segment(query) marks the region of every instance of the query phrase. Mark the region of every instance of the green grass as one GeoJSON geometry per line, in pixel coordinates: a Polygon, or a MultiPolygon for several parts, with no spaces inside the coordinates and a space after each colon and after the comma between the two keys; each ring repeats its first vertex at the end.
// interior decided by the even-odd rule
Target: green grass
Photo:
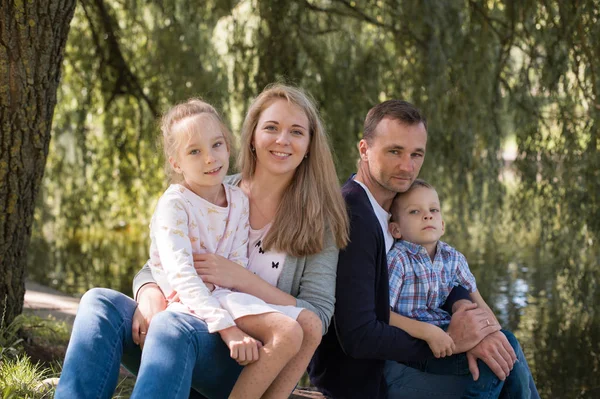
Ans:
{"type": "MultiPolygon", "coordinates": [[[[71,329],[67,323],[57,320],[50,316],[45,319],[27,313],[19,315],[11,324],[4,326],[4,319],[5,311],[0,314],[0,399],[6,399],[29,398],[34,399],[53,398],[55,387],[42,384],[45,379],[59,377],[64,359],[64,354],[69,340],[71,329]]],[[[136,380],[130,377],[120,379],[113,398],[129,398],[136,380]]]]}
{"type": "Polygon", "coordinates": [[[0,391],[4,399],[13,398],[49,398],[53,396],[53,390],[44,387],[41,382],[51,374],[53,370],[43,368],[38,364],[33,364],[27,355],[18,355],[15,359],[5,358],[0,360],[0,391]]]}

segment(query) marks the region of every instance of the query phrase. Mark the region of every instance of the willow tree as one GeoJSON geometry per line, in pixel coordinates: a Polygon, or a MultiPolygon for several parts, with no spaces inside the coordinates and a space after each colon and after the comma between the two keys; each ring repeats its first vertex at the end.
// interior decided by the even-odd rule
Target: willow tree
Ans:
{"type": "Polygon", "coordinates": [[[9,0],[1,2],[0,11],[0,183],[0,311],[3,323],[9,323],[22,309],[24,290],[24,267],[26,263],[26,252],[30,237],[36,196],[40,188],[49,146],[51,127],[64,52],[70,24],[75,7],[75,0],[58,0],[18,1],[9,0]]]}

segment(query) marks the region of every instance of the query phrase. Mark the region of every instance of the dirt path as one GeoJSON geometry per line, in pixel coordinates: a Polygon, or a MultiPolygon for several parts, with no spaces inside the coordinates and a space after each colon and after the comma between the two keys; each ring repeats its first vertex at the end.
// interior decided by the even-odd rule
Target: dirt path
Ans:
{"type": "Polygon", "coordinates": [[[43,318],[51,315],[58,320],[62,320],[72,325],[74,320],[79,303],[79,299],[75,297],[69,296],[56,290],[31,281],[25,281],[26,291],[24,301],[24,312],[32,313],[43,318]]]}

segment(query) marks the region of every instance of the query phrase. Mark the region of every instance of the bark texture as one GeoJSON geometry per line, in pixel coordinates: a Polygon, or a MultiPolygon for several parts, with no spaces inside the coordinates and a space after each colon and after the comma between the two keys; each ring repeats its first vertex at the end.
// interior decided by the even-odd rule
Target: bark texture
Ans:
{"type": "Polygon", "coordinates": [[[9,323],[22,311],[26,257],[33,219],[36,196],[40,188],[49,146],[53,113],[56,103],[56,95],[69,27],[75,8],[76,0],[0,0],[0,309],[0,327],[9,323]]]}

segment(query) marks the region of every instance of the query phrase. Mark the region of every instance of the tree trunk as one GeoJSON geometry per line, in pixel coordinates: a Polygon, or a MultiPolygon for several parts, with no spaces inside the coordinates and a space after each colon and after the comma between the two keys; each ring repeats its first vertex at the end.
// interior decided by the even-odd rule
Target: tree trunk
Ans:
{"type": "Polygon", "coordinates": [[[74,12],[76,0],[0,0],[0,202],[0,328],[11,322],[22,310],[24,294],[24,269],[26,262],[26,253],[30,237],[36,197],[42,180],[50,139],[53,114],[56,103],[56,95],[69,27],[74,12]]]}

